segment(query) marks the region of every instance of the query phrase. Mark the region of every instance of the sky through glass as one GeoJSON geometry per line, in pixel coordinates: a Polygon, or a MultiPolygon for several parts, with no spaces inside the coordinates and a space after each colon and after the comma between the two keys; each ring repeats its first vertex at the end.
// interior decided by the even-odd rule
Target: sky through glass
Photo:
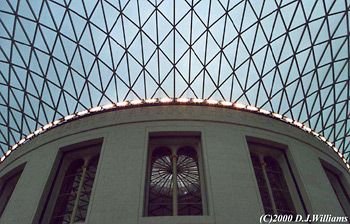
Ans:
{"type": "Polygon", "coordinates": [[[346,0],[296,1],[255,1],[251,0],[233,1],[204,0],[200,1],[171,0],[157,1],[136,0],[124,1],[58,1],[3,0],[0,6],[0,147],[3,153],[18,140],[43,125],[69,114],[109,102],[160,97],[184,97],[223,100],[244,103],[278,113],[299,121],[319,132],[336,145],[349,161],[350,145],[349,98],[350,94],[349,79],[350,31],[350,2],[346,0]]]}

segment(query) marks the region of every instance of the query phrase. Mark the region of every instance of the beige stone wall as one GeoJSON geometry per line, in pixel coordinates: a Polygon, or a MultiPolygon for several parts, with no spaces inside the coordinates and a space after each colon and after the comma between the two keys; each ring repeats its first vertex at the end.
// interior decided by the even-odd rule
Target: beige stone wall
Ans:
{"type": "Polygon", "coordinates": [[[0,177],[19,165],[26,163],[24,170],[0,221],[1,224],[16,223],[28,224],[36,220],[36,214],[42,204],[42,195],[58,152],[62,147],[96,138],[103,138],[100,160],[89,207],[87,223],[155,224],[160,223],[175,224],[202,224],[257,223],[263,209],[249,154],[246,136],[259,138],[283,144],[288,147],[287,154],[307,208],[308,213],[321,214],[344,215],[320,163],[320,158],[328,162],[344,173],[345,180],[350,184],[350,176],[340,159],[323,143],[302,131],[285,123],[260,115],[221,108],[198,106],[158,106],[156,107],[141,107],[99,114],[74,121],[53,129],[37,137],[15,151],[0,166],[0,177]],[[208,214],[200,217],[143,217],[143,204],[146,169],[148,134],[157,131],[193,131],[200,132],[202,137],[202,149],[208,214]]]}

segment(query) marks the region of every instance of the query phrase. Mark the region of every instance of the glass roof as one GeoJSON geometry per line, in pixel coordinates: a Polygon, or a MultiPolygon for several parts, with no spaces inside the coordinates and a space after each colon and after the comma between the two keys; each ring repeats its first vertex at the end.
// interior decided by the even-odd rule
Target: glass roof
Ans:
{"type": "Polygon", "coordinates": [[[350,2],[346,0],[296,1],[268,1],[180,0],[148,1],[144,0],[116,1],[57,1],[52,0],[36,1],[8,1],[1,1],[0,8],[0,146],[3,153],[18,140],[43,125],[69,114],[107,103],[127,100],[168,97],[173,98],[181,97],[223,100],[244,103],[275,112],[299,121],[320,133],[336,145],[349,161],[350,155],[349,64],[350,46],[350,2]]]}

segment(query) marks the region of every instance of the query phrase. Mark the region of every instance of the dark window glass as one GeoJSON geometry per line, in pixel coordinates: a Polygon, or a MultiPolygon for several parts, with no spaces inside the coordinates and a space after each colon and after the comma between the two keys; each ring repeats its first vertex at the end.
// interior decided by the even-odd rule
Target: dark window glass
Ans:
{"type": "Polygon", "coordinates": [[[338,174],[337,174],[331,170],[326,168],[324,168],[324,169],[333,189],[342,208],[345,215],[350,216],[350,198],[346,191],[344,186],[338,174]]]}
{"type": "Polygon", "coordinates": [[[178,192],[177,190],[178,204],[178,215],[202,215],[202,203],[200,181],[197,154],[193,148],[188,147],[184,147],[177,151],[177,184],[178,192]]]}
{"type": "Polygon", "coordinates": [[[153,151],[151,161],[151,170],[149,187],[149,191],[148,216],[169,216],[173,214],[172,205],[173,207],[173,168],[171,154],[171,150],[167,148],[158,148],[153,151]]]}
{"type": "Polygon", "coordinates": [[[170,216],[177,215],[181,216],[190,215],[203,215],[203,210],[202,193],[197,151],[193,148],[188,146],[183,146],[183,147],[176,145],[176,147],[159,147],[152,150],[150,161],[150,170],[148,182],[148,200],[146,212],[146,216],[170,216]]]}
{"type": "Polygon", "coordinates": [[[284,176],[283,171],[280,166],[278,161],[274,158],[263,153],[261,154],[257,153],[251,153],[251,158],[256,178],[258,185],[261,198],[264,208],[265,214],[296,214],[295,208],[284,176]]]}
{"type": "Polygon", "coordinates": [[[73,213],[74,204],[76,200],[77,194],[81,180],[83,170],[84,160],[79,159],[72,162],[68,168],[62,182],[61,189],[57,199],[55,207],[51,221],[51,223],[69,223],[71,219],[72,211],[73,213]]]}
{"type": "MultiPolygon", "coordinates": [[[[78,155],[73,156],[77,158],[70,162],[64,174],[59,193],[56,200],[53,211],[50,221],[51,224],[60,224],[80,222],[84,222],[86,218],[91,193],[97,168],[99,156],[85,155],[80,158],[78,153],[78,155]]],[[[65,155],[64,160],[69,158],[70,154],[69,153],[65,155]]]]}
{"type": "Polygon", "coordinates": [[[295,214],[295,211],[291,196],[284,176],[279,164],[278,163],[274,158],[270,157],[266,157],[264,158],[266,165],[266,171],[268,179],[272,192],[273,197],[275,204],[276,209],[278,214],[295,214]]]}
{"type": "Polygon", "coordinates": [[[0,196],[0,217],[1,217],[12,194],[19,179],[21,175],[22,171],[22,170],[19,172],[18,172],[10,177],[5,179],[4,182],[3,186],[1,187],[0,196]]]}
{"type": "Polygon", "coordinates": [[[266,182],[266,178],[265,178],[262,164],[260,161],[259,157],[257,155],[251,154],[251,158],[252,160],[255,173],[260,193],[261,198],[264,208],[266,214],[273,214],[273,208],[270,195],[268,186],[266,182]]]}
{"type": "Polygon", "coordinates": [[[98,163],[99,156],[96,156],[90,160],[88,164],[84,178],[81,182],[82,184],[81,190],[79,193],[79,199],[77,205],[77,210],[76,215],[74,221],[76,222],[80,221],[84,221],[87,215],[88,205],[89,205],[90,197],[92,190],[98,163]]]}

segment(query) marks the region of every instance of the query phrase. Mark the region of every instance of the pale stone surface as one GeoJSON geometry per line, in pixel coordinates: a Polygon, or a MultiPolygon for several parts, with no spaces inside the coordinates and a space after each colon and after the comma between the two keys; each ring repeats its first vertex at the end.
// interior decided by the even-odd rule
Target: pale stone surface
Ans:
{"type": "Polygon", "coordinates": [[[320,158],[330,163],[343,173],[343,178],[350,184],[350,176],[340,159],[325,145],[312,136],[292,126],[265,116],[220,108],[197,106],[158,106],[156,107],[143,107],[99,114],[74,121],[53,129],[37,137],[17,150],[0,165],[0,177],[19,165],[26,163],[24,170],[0,221],[1,224],[14,223],[30,223],[37,220],[38,214],[41,197],[58,152],[62,147],[97,138],[103,138],[100,160],[89,207],[87,223],[155,224],[159,223],[178,224],[198,224],[257,223],[263,210],[246,141],[246,135],[283,144],[288,147],[287,154],[299,187],[309,213],[344,215],[320,163],[320,158]],[[162,131],[187,131],[200,132],[202,141],[202,157],[208,214],[200,217],[143,217],[144,191],[146,176],[148,133],[162,131]]]}

